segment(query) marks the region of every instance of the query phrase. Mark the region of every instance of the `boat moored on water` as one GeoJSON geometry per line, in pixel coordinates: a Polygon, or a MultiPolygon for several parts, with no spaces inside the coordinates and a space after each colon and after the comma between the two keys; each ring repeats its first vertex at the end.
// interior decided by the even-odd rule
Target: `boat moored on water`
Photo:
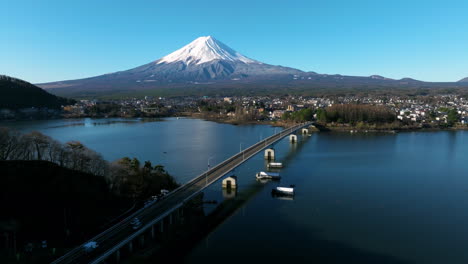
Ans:
{"type": "Polygon", "coordinates": [[[277,187],[274,189],[272,189],[272,194],[275,195],[282,196],[280,195],[290,196],[294,196],[295,193],[294,186],[291,185],[290,187],[277,187]]]}
{"type": "Polygon", "coordinates": [[[284,165],[280,162],[271,162],[267,164],[267,168],[282,168],[283,166],[284,165]]]}
{"type": "Polygon", "coordinates": [[[262,171],[256,174],[256,176],[257,179],[266,179],[279,180],[281,178],[279,173],[270,172],[266,172],[262,171]]]}

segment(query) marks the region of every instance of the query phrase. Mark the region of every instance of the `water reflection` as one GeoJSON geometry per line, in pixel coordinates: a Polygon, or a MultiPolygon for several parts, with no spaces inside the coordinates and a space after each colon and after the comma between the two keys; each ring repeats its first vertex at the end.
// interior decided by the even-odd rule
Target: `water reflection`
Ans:
{"type": "Polygon", "coordinates": [[[237,194],[237,188],[223,188],[222,190],[223,198],[226,199],[231,199],[236,198],[237,194]]]}
{"type": "Polygon", "coordinates": [[[282,196],[276,195],[272,193],[273,194],[271,194],[273,198],[280,200],[290,201],[294,201],[294,196],[282,196]]]}

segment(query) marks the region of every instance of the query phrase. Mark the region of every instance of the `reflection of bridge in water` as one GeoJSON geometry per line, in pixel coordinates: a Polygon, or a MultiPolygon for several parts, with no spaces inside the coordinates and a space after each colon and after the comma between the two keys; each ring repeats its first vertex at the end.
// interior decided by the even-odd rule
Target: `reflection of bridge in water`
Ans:
{"type": "Polygon", "coordinates": [[[120,260],[121,250],[125,248],[127,251],[132,252],[135,241],[144,244],[145,237],[155,238],[155,234],[157,229],[162,232],[180,218],[183,214],[182,207],[196,195],[203,191],[203,190],[264,149],[274,144],[285,137],[290,136],[290,141],[297,140],[296,131],[306,128],[312,125],[310,121],[283,130],[255,144],[220,163],[172,192],[164,199],[146,208],[141,209],[117,224],[106,230],[90,240],[96,242],[99,246],[90,252],[85,250],[83,245],[75,248],[52,263],[99,263],[107,261],[114,255],[116,263],[120,260]],[[141,228],[135,230],[130,222],[137,216],[142,223],[141,228]]]}

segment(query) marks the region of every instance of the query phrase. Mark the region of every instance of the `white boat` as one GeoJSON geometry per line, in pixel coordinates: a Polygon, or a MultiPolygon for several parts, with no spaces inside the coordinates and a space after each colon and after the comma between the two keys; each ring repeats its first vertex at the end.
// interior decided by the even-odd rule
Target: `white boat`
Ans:
{"type": "Polygon", "coordinates": [[[270,162],[272,163],[268,163],[267,166],[269,168],[282,168],[283,166],[284,165],[280,162],[270,162]]]}
{"type": "Polygon", "coordinates": [[[295,192],[294,191],[294,187],[276,187],[276,188],[272,190],[272,194],[277,195],[288,195],[293,196],[295,192]]]}
{"type": "Polygon", "coordinates": [[[256,176],[257,179],[272,179],[279,180],[281,178],[279,173],[267,172],[262,171],[256,174],[256,176]]]}

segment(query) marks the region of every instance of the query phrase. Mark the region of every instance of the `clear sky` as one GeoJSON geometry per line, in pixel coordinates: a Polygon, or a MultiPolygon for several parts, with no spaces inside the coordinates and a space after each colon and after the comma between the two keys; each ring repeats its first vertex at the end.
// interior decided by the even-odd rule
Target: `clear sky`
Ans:
{"type": "Polygon", "coordinates": [[[367,76],[377,74],[393,78],[409,77],[429,81],[455,81],[468,76],[468,1],[464,0],[303,0],[238,0],[234,1],[206,0],[189,1],[95,0],[66,1],[62,0],[0,0],[0,74],[10,75],[35,83],[89,77],[131,68],[153,61],[187,44],[199,36],[211,35],[248,57],[270,64],[288,66],[307,71],[315,71],[321,73],[367,76]]]}

